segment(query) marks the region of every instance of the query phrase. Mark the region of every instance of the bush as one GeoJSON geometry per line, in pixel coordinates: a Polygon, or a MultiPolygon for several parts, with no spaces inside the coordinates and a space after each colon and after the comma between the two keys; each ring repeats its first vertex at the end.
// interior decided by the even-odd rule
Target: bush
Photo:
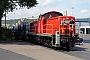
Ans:
{"type": "Polygon", "coordinates": [[[0,41],[10,41],[12,38],[12,30],[5,28],[1,27],[0,30],[0,41]]]}

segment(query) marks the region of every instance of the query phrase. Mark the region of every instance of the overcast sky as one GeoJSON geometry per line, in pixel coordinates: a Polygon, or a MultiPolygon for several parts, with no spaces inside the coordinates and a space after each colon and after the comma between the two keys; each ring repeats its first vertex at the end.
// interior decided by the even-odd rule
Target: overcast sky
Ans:
{"type": "Polygon", "coordinates": [[[40,14],[42,14],[49,11],[57,11],[63,13],[64,13],[65,10],[67,10],[67,14],[70,15],[72,15],[76,17],[77,18],[86,18],[90,17],[90,6],[89,8],[90,4],[90,0],[37,0],[39,4],[37,5],[35,5],[37,6],[30,9],[25,9],[27,8],[15,10],[13,12],[9,12],[7,15],[7,19],[14,19],[21,18],[25,18],[33,16],[36,17],[40,14]],[[73,10],[72,8],[73,6],[73,10]]]}

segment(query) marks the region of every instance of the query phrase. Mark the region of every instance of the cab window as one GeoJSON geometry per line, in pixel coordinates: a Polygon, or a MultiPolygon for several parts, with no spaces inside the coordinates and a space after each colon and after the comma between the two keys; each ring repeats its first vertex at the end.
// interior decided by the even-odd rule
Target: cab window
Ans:
{"type": "Polygon", "coordinates": [[[56,13],[55,14],[56,18],[58,16],[64,16],[62,14],[56,13]]]}
{"type": "Polygon", "coordinates": [[[45,18],[51,18],[53,16],[51,14],[47,14],[46,13],[45,18]]]}
{"type": "Polygon", "coordinates": [[[55,14],[55,16],[60,16],[60,14],[55,14]]]}

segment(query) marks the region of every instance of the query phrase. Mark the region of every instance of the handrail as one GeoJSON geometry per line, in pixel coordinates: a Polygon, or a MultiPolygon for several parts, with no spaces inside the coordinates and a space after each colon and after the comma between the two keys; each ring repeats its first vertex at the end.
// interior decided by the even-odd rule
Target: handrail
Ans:
{"type": "Polygon", "coordinates": [[[31,26],[29,27],[33,29],[29,29],[31,30],[35,30],[36,33],[36,26],[31,26]]]}
{"type": "Polygon", "coordinates": [[[62,34],[60,32],[61,28],[59,24],[59,34],[62,34]]]}
{"type": "MultiPolygon", "coordinates": [[[[40,30],[39,28],[38,30],[40,31],[41,30],[42,33],[44,34],[49,34],[48,30],[49,32],[49,30],[52,31],[51,34],[53,34],[53,26],[52,24],[46,24],[42,26],[40,30]],[[44,30],[47,32],[44,33],[43,29],[44,30]],[[49,28],[50,25],[51,28],[49,28]],[[45,28],[43,27],[46,26],[45,28]]],[[[35,30],[36,33],[36,27],[38,26],[31,26],[29,27],[33,29],[30,30],[35,30]]]]}
{"type": "Polygon", "coordinates": [[[49,34],[53,34],[53,25],[51,24],[46,24],[42,26],[44,27],[45,26],[47,27],[45,29],[43,28],[43,30],[45,30],[47,31],[44,33],[44,31],[42,32],[45,34],[49,34]],[[50,31],[51,31],[51,33],[47,32],[50,31]],[[50,27],[52,28],[49,28],[50,27]]]}
{"type": "MultiPolygon", "coordinates": [[[[59,24],[59,33],[62,34],[63,34],[63,31],[62,30],[66,29],[66,32],[70,33],[69,32],[70,28],[65,27],[67,28],[62,28],[61,24],[60,26],[59,24]]],[[[71,27],[71,29],[75,30],[76,29],[71,27]]],[[[65,34],[66,34],[66,33],[65,32],[65,34]]]]}

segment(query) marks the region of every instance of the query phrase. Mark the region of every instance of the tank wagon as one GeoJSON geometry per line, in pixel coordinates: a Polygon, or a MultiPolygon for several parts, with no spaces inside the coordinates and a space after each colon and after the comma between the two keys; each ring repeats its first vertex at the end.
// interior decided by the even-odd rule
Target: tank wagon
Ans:
{"type": "Polygon", "coordinates": [[[68,49],[70,49],[76,45],[74,44],[78,41],[81,41],[82,37],[81,39],[80,36],[77,34],[76,33],[75,17],[71,16],[63,16],[63,14],[59,12],[53,11],[49,12],[46,13],[41,15],[40,13],[38,20],[35,21],[30,23],[30,29],[26,34],[27,37],[29,41],[36,43],[39,43],[49,47],[57,47],[55,48],[59,47],[62,47],[68,49]]]}

